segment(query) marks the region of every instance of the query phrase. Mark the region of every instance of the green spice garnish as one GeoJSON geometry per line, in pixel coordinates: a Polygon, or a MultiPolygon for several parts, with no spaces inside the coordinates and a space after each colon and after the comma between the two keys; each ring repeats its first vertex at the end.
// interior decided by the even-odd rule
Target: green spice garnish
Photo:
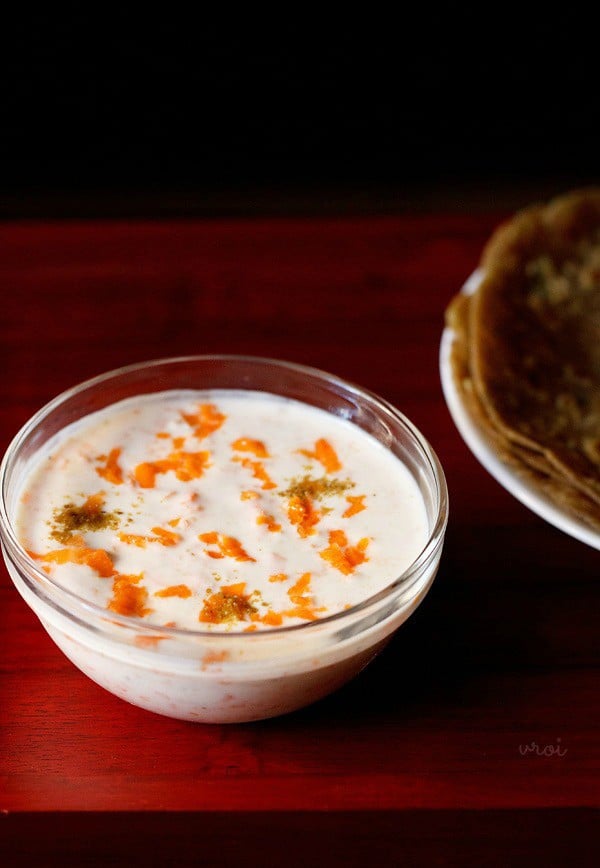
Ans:
{"type": "Polygon", "coordinates": [[[341,494],[350,488],[354,487],[355,483],[348,479],[344,480],[324,476],[318,479],[315,479],[308,475],[303,476],[305,477],[292,479],[288,488],[284,491],[278,492],[281,497],[297,497],[302,499],[309,498],[312,500],[321,500],[323,497],[328,496],[341,494]]]}
{"type": "Polygon", "coordinates": [[[97,531],[103,529],[113,529],[119,526],[121,511],[106,512],[102,507],[102,500],[97,496],[93,495],[80,505],[69,503],[65,504],[62,509],[54,509],[53,522],[53,529],[50,535],[54,539],[63,544],[68,544],[74,532],[97,531]]]}

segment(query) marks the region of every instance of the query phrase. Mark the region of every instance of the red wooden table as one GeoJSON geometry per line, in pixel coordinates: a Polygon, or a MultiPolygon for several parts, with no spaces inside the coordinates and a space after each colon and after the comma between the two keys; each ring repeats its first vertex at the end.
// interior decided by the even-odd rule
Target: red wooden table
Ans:
{"type": "Polygon", "coordinates": [[[597,601],[600,556],[529,513],[483,471],[457,435],[443,401],[438,377],[438,350],[445,305],[477,263],[483,243],[502,215],[445,215],[374,219],[24,224],[0,227],[1,325],[0,434],[2,451],[23,421],[56,393],[94,374],[135,361],[173,355],[219,352],[270,355],[324,368],[376,391],[403,410],[430,439],[447,472],[452,512],[441,570],[430,594],[380,657],[354,683],[310,708],[279,719],[245,725],[203,726],[166,719],[125,704],[84,677],[60,654],[13,588],[3,567],[0,574],[0,864],[41,864],[153,864],[372,865],[532,865],[597,864],[599,784],[597,601]]]}

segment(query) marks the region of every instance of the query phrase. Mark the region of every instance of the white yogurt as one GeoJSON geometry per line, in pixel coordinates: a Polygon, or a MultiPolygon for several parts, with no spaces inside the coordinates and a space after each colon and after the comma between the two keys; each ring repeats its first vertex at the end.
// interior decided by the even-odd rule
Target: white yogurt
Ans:
{"type": "Polygon", "coordinates": [[[21,542],[56,583],[95,604],[152,625],[215,632],[263,631],[320,619],[352,607],[391,584],[413,562],[427,541],[429,529],[424,502],[415,480],[401,461],[365,431],[337,416],[299,402],[262,392],[224,390],[207,392],[173,391],[130,398],[84,418],[63,430],[46,444],[23,481],[16,527],[21,542]]]}
{"type": "Polygon", "coordinates": [[[307,390],[344,414],[350,407],[356,422],[265,391],[181,391],[181,381],[212,381],[212,356],[160,361],[106,374],[58,397],[23,428],[11,445],[0,469],[0,527],[4,556],[14,584],[55,642],[81,671],[117,696],[149,710],[182,719],[206,722],[241,722],[277,715],[316,701],[352,678],[372,659],[426,595],[439,565],[448,512],[443,469],[426,443],[397,412],[376,398],[325,374],[280,362],[231,358],[218,360],[220,376],[267,390],[276,372],[302,380],[307,390]],[[84,414],[114,392],[131,395],[140,377],[147,388],[154,375],[172,391],[134,396],[91,415],[84,414]],[[381,434],[382,444],[359,426],[365,423],[381,434]],[[65,419],[80,420],[65,428],[65,419]],[[48,441],[46,431],[59,431],[48,441]]]}

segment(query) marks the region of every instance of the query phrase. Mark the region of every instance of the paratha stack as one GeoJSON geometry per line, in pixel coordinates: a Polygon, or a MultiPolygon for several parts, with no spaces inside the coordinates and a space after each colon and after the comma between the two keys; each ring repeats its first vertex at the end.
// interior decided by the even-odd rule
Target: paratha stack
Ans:
{"type": "Polygon", "coordinates": [[[485,249],[481,264],[483,280],[474,294],[455,297],[446,314],[455,336],[451,358],[454,376],[465,405],[501,458],[562,510],[600,531],[600,188],[571,193],[542,206],[527,208],[498,230],[485,249]]]}

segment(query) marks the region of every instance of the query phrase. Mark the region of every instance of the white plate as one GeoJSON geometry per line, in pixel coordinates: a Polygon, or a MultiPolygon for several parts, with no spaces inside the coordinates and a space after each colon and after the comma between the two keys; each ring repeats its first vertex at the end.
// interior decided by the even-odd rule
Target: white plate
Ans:
{"type": "MultiPolygon", "coordinates": [[[[450,360],[451,347],[454,335],[451,329],[447,328],[443,332],[440,349],[440,368],[442,388],[449,411],[458,430],[466,444],[485,469],[508,491],[523,504],[539,516],[560,530],[600,551],[600,535],[559,508],[519,476],[499,459],[488,443],[463,402],[452,374],[450,360]]],[[[480,271],[475,271],[464,285],[462,292],[469,294],[473,293],[479,285],[482,276],[480,271]]]]}

